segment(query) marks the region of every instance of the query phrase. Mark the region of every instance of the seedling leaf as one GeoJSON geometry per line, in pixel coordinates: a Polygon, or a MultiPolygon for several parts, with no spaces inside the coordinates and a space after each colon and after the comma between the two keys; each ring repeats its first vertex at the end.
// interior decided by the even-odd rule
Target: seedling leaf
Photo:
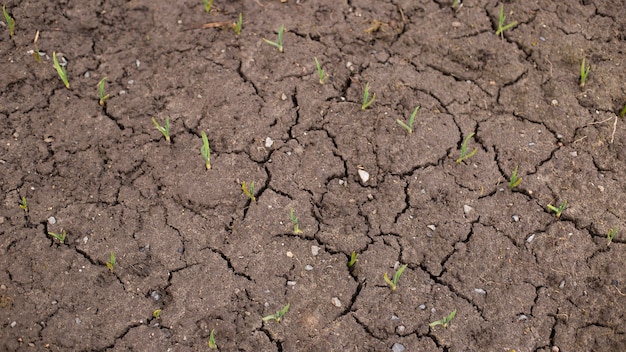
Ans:
{"type": "Polygon", "coordinates": [[[105,95],[104,89],[105,91],[105,85],[107,77],[105,77],[98,83],[99,97],[99,104],[102,108],[103,107],[105,106],[105,102],[108,98],[109,100],[109,94],[107,94],[105,95]]]}
{"type": "Polygon", "coordinates": [[[157,130],[162,133],[165,138],[167,142],[170,142],[170,124],[169,117],[166,117],[165,126],[166,127],[161,126],[156,120],[153,116],[152,121],[157,130]]]}
{"type": "Polygon", "coordinates": [[[459,164],[464,160],[469,158],[476,154],[478,148],[475,148],[472,152],[468,154],[467,151],[467,144],[469,140],[470,139],[476,134],[474,133],[470,133],[464,140],[462,143],[461,148],[461,152],[460,157],[455,161],[459,164]]]}
{"type": "Polygon", "coordinates": [[[376,97],[376,96],[375,92],[372,96],[371,101],[369,98],[370,95],[369,90],[369,83],[370,82],[366,83],[364,90],[362,107],[361,108],[362,110],[366,110],[374,101],[376,97]]]}
{"type": "Polygon", "coordinates": [[[511,176],[509,184],[509,188],[511,189],[517,186],[522,183],[522,178],[520,177],[518,177],[518,166],[516,166],[511,176]]]}
{"type": "Polygon", "coordinates": [[[153,311],[152,316],[156,319],[160,319],[161,315],[161,309],[157,309],[153,311]]]}
{"type": "Polygon", "coordinates": [[[211,152],[208,139],[206,134],[203,130],[201,133],[203,142],[203,145],[200,150],[203,157],[205,161],[205,165],[207,170],[211,169],[210,158],[210,154],[211,152]]]}
{"type": "Polygon", "coordinates": [[[412,134],[413,130],[413,125],[415,118],[416,114],[420,108],[420,106],[417,106],[410,117],[408,125],[399,119],[396,120],[397,123],[402,127],[410,134],[412,134]]]}
{"type": "Polygon", "coordinates": [[[246,182],[242,182],[242,185],[241,185],[243,193],[250,198],[251,201],[256,201],[256,199],[254,195],[254,181],[250,183],[249,188],[246,182]]]}
{"type": "Polygon", "coordinates": [[[547,205],[547,208],[555,213],[556,218],[559,219],[567,204],[567,202],[565,199],[558,208],[550,204],[547,205]]]}
{"type": "Polygon", "coordinates": [[[609,246],[616,235],[618,231],[618,227],[614,227],[616,228],[609,229],[607,235],[607,246],[609,246]]]}
{"type": "Polygon", "coordinates": [[[324,82],[328,77],[328,76],[324,71],[321,66],[317,58],[318,57],[314,57],[315,65],[316,63],[316,68],[318,73],[319,81],[320,84],[324,84],[324,82]]]}
{"type": "Polygon", "coordinates": [[[272,319],[276,321],[276,322],[280,322],[281,318],[286,314],[290,307],[290,305],[289,303],[279,311],[273,314],[263,317],[262,319],[264,322],[272,319]]]}
{"type": "Polygon", "coordinates": [[[209,13],[211,10],[214,0],[203,0],[204,8],[206,13],[209,13]]]}
{"type": "Polygon", "coordinates": [[[67,73],[65,69],[60,65],[56,55],[56,52],[53,52],[53,63],[56,70],[59,76],[67,89],[70,89],[70,85],[67,77],[67,73]]]}
{"type": "Polygon", "coordinates": [[[281,25],[278,32],[277,41],[275,42],[269,40],[264,38],[263,39],[264,42],[277,48],[279,52],[283,53],[283,38],[282,40],[284,29],[284,25],[281,25]]]}
{"type": "Polygon", "coordinates": [[[242,28],[242,21],[243,23],[242,13],[240,13],[238,19],[238,21],[233,23],[232,25],[237,35],[240,35],[242,28]]]}
{"type": "Polygon", "coordinates": [[[625,115],[626,117],[626,103],[625,105],[620,112],[619,116],[621,117],[619,118],[624,118],[625,115]]]}
{"type": "Polygon", "coordinates": [[[13,37],[15,33],[14,32],[15,25],[15,21],[9,14],[6,10],[6,5],[3,5],[2,10],[5,20],[9,28],[10,33],[10,37],[13,37]]]}
{"type": "Polygon", "coordinates": [[[211,349],[217,349],[217,345],[215,339],[215,331],[213,328],[210,333],[208,344],[208,347],[211,349]]]}
{"type": "Polygon", "coordinates": [[[496,31],[496,35],[501,37],[502,39],[503,37],[503,32],[508,29],[512,28],[517,25],[517,21],[514,21],[506,25],[504,25],[505,19],[506,21],[506,17],[504,14],[504,7],[502,3],[499,14],[499,20],[498,27],[496,31]]]}
{"type": "Polygon", "coordinates": [[[390,287],[392,291],[396,290],[399,279],[403,272],[407,267],[409,265],[405,264],[398,269],[394,275],[393,280],[389,279],[387,273],[384,273],[384,277],[383,277],[385,281],[390,287]]]}
{"type": "Polygon", "coordinates": [[[457,311],[455,308],[449,315],[442,319],[429,323],[429,326],[432,327],[439,325],[444,326],[442,327],[447,328],[448,325],[451,320],[456,316],[457,311]]]}
{"type": "Polygon", "coordinates": [[[585,86],[590,69],[590,65],[586,65],[586,61],[584,57],[583,57],[580,68],[580,87],[582,88],[585,86]]]}
{"type": "Polygon", "coordinates": [[[355,265],[358,260],[357,256],[358,256],[356,252],[354,251],[353,250],[350,256],[350,260],[348,262],[348,267],[351,268],[355,265]]]}
{"type": "Polygon", "coordinates": [[[292,209],[290,211],[290,219],[293,225],[293,232],[296,234],[301,234],[303,233],[301,229],[299,227],[298,219],[295,215],[295,211],[296,210],[292,209]]]}
{"type": "Polygon", "coordinates": [[[23,211],[28,212],[28,206],[26,197],[21,197],[19,204],[19,208],[25,210],[23,211]]]}
{"type": "Polygon", "coordinates": [[[107,267],[110,271],[112,273],[113,273],[116,261],[115,256],[113,250],[110,254],[110,256],[109,261],[105,263],[107,267]]]}
{"type": "Polygon", "coordinates": [[[52,237],[56,239],[62,244],[64,243],[67,234],[65,230],[62,230],[61,233],[48,232],[48,234],[52,237]]]}

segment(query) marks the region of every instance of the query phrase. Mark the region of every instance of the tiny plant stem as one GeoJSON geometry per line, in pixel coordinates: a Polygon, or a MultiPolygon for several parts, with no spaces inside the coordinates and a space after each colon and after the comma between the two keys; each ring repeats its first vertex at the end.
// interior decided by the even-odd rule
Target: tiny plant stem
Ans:
{"type": "Polygon", "coordinates": [[[317,58],[318,57],[314,57],[315,65],[316,63],[316,68],[318,73],[319,81],[320,84],[324,84],[324,82],[328,77],[327,73],[326,75],[320,64],[317,58]]]}
{"type": "Polygon", "coordinates": [[[201,133],[203,142],[203,145],[200,150],[205,162],[205,165],[207,170],[211,169],[210,156],[211,151],[210,148],[208,139],[206,134],[203,130],[201,133]]]}
{"type": "Polygon", "coordinates": [[[390,287],[392,291],[396,290],[399,279],[403,272],[407,267],[409,265],[405,264],[398,269],[394,275],[393,280],[389,279],[387,273],[384,273],[384,277],[383,277],[385,281],[390,287]]]}
{"type": "Polygon", "coordinates": [[[113,273],[115,267],[116,261],[115,256],[113,250],[110,254],[109,261],[105,263],[110,272],[113,273]]]}
{"type": "Polygon", "coordinates": [[[262,318],[262,321],[275,320],[276,322],[280,322],[281,318],[286,314],[290,307],[290,305],[289,303],[279,311],[273,314],[266,316],[262,318]]]}
{"type": "Polygon", "coordinates": [[[618,227],[617,227],[610,229],[607,233],[607,246],[609,246],[612,242],[616,235],[618,231],[618,227]]]}
{"type": "Polygon", "coordinates": [[[41,64],[42,62],[41,56],[39,51],[38,48],[37,43],[39,36],[39,30],[37,30],[34,38],[33,43],[34,48],[32,54],[37,63],[41,64]]]}
{"type": "Polygon", "coordinates": [[[256,199],[254,195],[254,181],[250,183],[249,187],[244,180],[241,185],[243,193],[252,201],[256,201],[256,199]]]}
{"type": "Polygon", "coordinates": [[[61,233],[48,232],[48,234],[52,237],[56,239],[62,244],[64,243],[67,234],[65,230],[62,230],[61,233]]]}
{"type": "Polygon", "coordinates": [[[371,100],[369,99],[370,95],[369,90],[369,83],[370,82],[366,83],[364,90],[362,106],[361,107],[362,110],[366,110],[374,101],[376,97],[376,96],[375,92],[372,96],[371,100]]]}
{"type": "Polygon", "coordinates": [[[161,126],[154,117],[152,117],[152,121],[157,130],[162,133],[168,143],[169,142],[171,141],[170,136],[170,122],[169,117],[166,117],[165,126],[166,127],[161,126]]]}
{"type": "Polygon", "coordinates": [[[239,16],[237,22],[234,22],[232,25],[237,35],[240,35],[241,33],[243,20],[242,13],[239,13],[239,16]]]}
{"type": "Polygon", "coordinates": [[[214,0],[203,0],[204,8],[206,13],[209,13],[211,10],[214,0]]]}
{"type": "Polygon", "coordinates": [[[161,309],[157,309],[153,311],[152,316],[156,319],[160,319],[162,310],[161,309]]]}
{"type": "Polygon", "coordinates": [[[10,37],[13,37],[15,33],[14,31],[15,29],[15,21],[9,14],[6,10],[6,5],[3,5],[2,9],[3,15],[7,24],[9,28],[10,37]]]}
{"type": "Polygon", "coordinates": [[[550,204],[547,205],[547,208],[552,211],[555,212],[555,216],[558,220],[566,207],[568,201],[564,200],[559,207],[556,207],[550,204]]]}
{"type": "Polygon", "coordinates": [[[518,166],[516,166],[511,176],[509,184],[509,188],[511,189],[517,186],[522,183],[522,178],[518,176],[518,166]]]}
{"type": "Polygon", "coordinates": [[[620,118],[624,118],[626,115],[626,103],[622,109],[619,114],[620,118]]]}
{"type": "Polygon", "coordinates": [[[430,327],[434,327],[440,325],[446,328],[452,319],[456,316],[457,311],[455,308],[449,315],[444,318],[440,320],[435,321],[430,323],[429,324],[430,327]]]}
{"type": "Polygon", "coordinates": [[[475,148],[472,152],[468,153],[467,152],[467,144],[471,138],[476,134],[474,133],[470,133],[464,140],[462,143],[461,148],[461,153],[458,159],[456,160],[457,164],[459,164],[464,160],[469,158],[475,155],[478,149],[479,148],[475,148]]]}
{"type": "Polygon", "coordinates": [[[582,89],[585,86],[588,76],[590,69],[590,65],[586,65],[586,61],[584,57],[583,57],[580,68],[580,82],[579,84],[582,89]]]}
{"type": "Polygon", "coordinates": [[[67,89],[70,89],[70,85],[67,76],[67,71],[60,65],[56,55],[56,52],[53,52],[53,63],[56,70],[59,76],[67,89]]]}
{"type": "Polygon", "coordinates": [[[514,21],[510,23],[505,25],[506,16],[504,14],[504,7],[502,3],[500,10],[499,15],[498,27],[496,31],[496,35],[501,37],[502,39],[503,37],[503,32],[508,29],[512,28],[517,25],[517,21],[514,21]]]}
{"type": "Polygon", "coordinates": [[[279,52],[283,53],[283,39],[284,25],[282,25],[279,29],[276,42],[263,38],[263,41],[270,45],[271,45],[277,48],[279,52]]]}
{"type": "Polygon", "coordinates": [[[357,256],[358,256],[356,252],[354,251],[351,252],[350,258],[348,262],[348,267],[351,268],[355,265],[358,260],[357,256]]]}
{"type": "Polygon", "coordinates": [[[28,206],[26,197],[21,197],[19,204],[19,208],[25,211],[26,212],[28,212],[28,206]]]}
{"type": "Polygon", "coordinates": [[[105,102],[108,98],[109,100],[109,94],[106,94],[105,96],[105,85],[107,77],[105,77],[98,83],[99,99],[99,104],[102,108],[103,107],[105,106],[105,102]]]}
{"type": "Polygon", "coordinates": [[[413,130],[413,124],[417,113],[421,106],[417,106],[410,117],[408,124],[404,123],[402,120],[398,119],[396,121],[398,124],[406,130],[408,134],[412,134],[413,130]]]}
{"type": "Polygon", "coordinates": [[[304,232],[299,228],[299,224],[298,219],[295,215],[295,211],[296,210],[292,209],[290,211],[290,219],[293,225],[293,230],[294,234],[301,234],[304,232]]]}
{"type": "Polygon", "coordinates": [[[210,333],[208,344],[209,349],[217,349],[217,345],[215,339],[215,331],[213,328],[210,333]]]}

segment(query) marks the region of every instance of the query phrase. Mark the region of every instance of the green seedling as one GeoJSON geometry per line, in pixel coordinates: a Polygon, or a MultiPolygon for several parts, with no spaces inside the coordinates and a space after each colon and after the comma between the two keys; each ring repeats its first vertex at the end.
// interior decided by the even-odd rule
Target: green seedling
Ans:
{"type": "Polygon", "coordinates": [[[247,186],[246,182],[242,182],[242,183],[241,187],[244,194],[249,197],[251,201],[256,201],[256,199],[254,195],[254,181],[250,183],[249,188],[248,185],[247,186]]]}
{"type": "Polygon", "coordinates": [[[102,107],[106,106],[105,105],[105,101],[110,98],[109,94],[106,94],[105,96],[105,89],[106,77],[105,77],[98,83],[99,99],[99,105],[102,107]]]}
{"type": "Polygon", "coordinates": [[[279,311],[273,314],[263,317],[262,319],[264,322],[272,319],[276,321],[276,322],[280,322],[281,318],[286,314],[290,307],[290,305],[289,303],[279,311]]]}
{"type": "Polygon", "coordinates": [[[284,25],[281,25],[278,32],[277,41],[275,42],[269,40],[264,38],[263,39],[264,42],[277,48],[279,52],[283,53],[283,38],[282,40],[284,29],[284,25]]]}
{"type": "Polygon", "coordinates": [[[618,227],[615,227],[615,228],[608,230],[607,235],[607,246],[609,246],[616,235],[618,231],[618,227]]]}
{"type": "Polygon", "coordinates": [[[115,256],[113,250],[110,254],[110,256],[109,261],[105,263],[107,267],[110,271],[112,273],[113,273],[116,261],[115,256]]]}
{"type": "Polygon", "coordinates": [[[160,319],[161,317],[161,309],[157,309],[153,311],[152,316],[156,319],[160,319]]]}
{"type": "Polygon", "coordinates": [[[389,285],[392,291],[396,291],[398,281],[401,275],[408,265],[404,264],[397,270],[393,278],[393,280],[389,279],[387,273],[384,274],[384,278],[385,282],[389,285]]]}
{"type": "MultiPolygon", "coordinates": [[[[170,142],[170,122],[169,117],[166,117],[165,123],[164,127],[159,124],[153,116],[152,121],[157,130],[162,133],[165,138],[167,142],[170,142]]],[[[208,142],[207,140],[207,144],[208,146],[208,142]]]]}
{"type": "Polygon", "coordinates": [[[209,340],[207,344],[208,344],[209,349],[217,349],[217,345],[215,339],[215,331],[213,328],[210,333],[209,340]]]}
{"type": "Polygon", "coordinates": [[[347,264],[349,268],[351,268],[355,265],[358,260],[357,256],[358,256],[356,252],[354,251],[351,252],[350,258],[347,264]]]}
{"type": "Polygon", "coordinates": [[[315,62],[320,84],[324,84],[324,82],[328,77],[328,76],[324,71],[321,66],[316,56],[314,59],[315,62]]]}
{"type": "Polygon", "coordinates": [[[209,13],[211,10],[214,0],[203,0],[204,8],[206,13],[209,13]]]}
{"type": "Polygon", "coordinates": [[[446,328],[452,319],[456,316],[457,311],[455,308],[449,315],[444,318],[440,320],[435,321],[430,323],[429,324],[430,327],[434,327],[440,325],[446,328]]]}
{"type": "Polygon", "coordinates": [[[290,214],[290,219],[293,225],[293,232],[296,234],[301,234],[303,233],[301,229],[299,227],[298,219],[295,215],[295,210],[293,209],[291,209],[290,214]]]}
{"type": "Polygon", "coordinates": [[[26,197],[21,197],[19,204],[19,208],[25,210],[23,211],[28,212],[28,206],[26,197]]]}
{"type": "Polygon", "coordinates": [[[621,117],[619,118],[624,118],[625,115],[626,117],[626,103],[625,105],[620,112],[619,116],[621,117]]]}
{"type": "Polygon", "coordinates": [[[361,109],[364,110],[366,110],[374,101],[376,97],[376,96],[375,92],[372,96],[371,100],[369,99],[370,95],[369,90],[369,83],[370,82],[366,83],[363,96],[363,101],[361,109]]]}
{"type": "Polygon", "coordinates": [[[203,157],[205,161],[205,165],[207,170],[211,169],[210,158],[210,154],[211,152],[209,144],[208,139],[205,132],[203,131],[201,132],[203,143],[203,145],[200,150],[203,157]]]}
{"type": "Polygon", "coordinates": [[[590,69],[590,65],[586,65],[586,61],[584,57],[581,62],[580,71],[580,81],[579,85],[582,89],[585,86],[588,76],[590,69]]]}
{"type": "Polygon", "coordinates": [[[518,176],[518,166],[516,166],[511,176],[509,183],[509,188],[511,189],[517,186],[522,183],[522,178],[518,176]]]}
{"type": "Polygon", "coordinates": [[[238,21],[233,23],[232,26],[235,31],[237,35],[240,35],[242,29],[242,25],[243,21],[242,13],[240,13],[238,19],[238,21]]]}
{"type": "Polygon", "coordinates": [[[65,230],[62,230],[61,233],[47,232],[49,233],[47,234],[56,239],[62,244],[64,243],[67,234],[65,230]]]}
{"type": "Polygon", "coordinates": [[[33,41],[34,49],[32,52],[32,54],[35,60],[40,64],[42,63],[41,53],[40,52],[38,48],[37,43],[39,35],[39,30],[37,30],[33,41]]]}
{"type": "Polygon", "coordinates": [[[53,63],[56,70],[59,76],[67,89],[70,89],[70,85],[67,76],[67,71],[60,65],[56,55],[56,52],[53,52],[53,63]]]}
{"type": "Polygon", "coordinates": [[[498,29],[497,27],[496,34],[497,36],[501,36],[502,39],[503,37],[503,32],[508,29],[512,28],[517,25],[518,21],[514,21],[510,23],[505,25],[506,16],[504,14],[504,7],[502,3],[500,10],[499,15],[498,29]]]}
{"type": "Polygon", "coordinates": [[[567,202],[565,199],[558,208],[550,204],[547,205],[547,208],[555,213],[556,218],[559,219],[567,204],[567,202]]]}
{"type": "Polygon", "coordinates": [[[15,25],[15,21],[9,14],[6,10],[6,5],[3,5],[2,10],[5,20],[9,28],[10,33],[10,37],[13,37],[15,33],[14,34],[15,25]]]}
{"type": "Polygon", "coordinates": [[[420,108],[420,106],[417,106],[410,117],[408,125],[399,119],[398,119],[395,121],[409,133],[407,134],[412,134],[413,130],[413,125],[415,118],[416,114],[420,108]]]}
{"type": "Polygon", "coordinates": [[[461,153],[458,159],[456,160],[457,164],[460,164],[463,160],[468,159],[474,155],[475,155],[478,149],[479,148],[475,148],[472,152],[468,153],[467,152],[467,144],[469,140],[470,139],[476,134],[474,133],[470,133],[464,140],[462,143],[461,148],[461,153]]]}
{"type": "Polygon", "coordinates": [[[462,5],[462,1],[460,0],[453,0],[452,8],[460,8],[462,5]]]}

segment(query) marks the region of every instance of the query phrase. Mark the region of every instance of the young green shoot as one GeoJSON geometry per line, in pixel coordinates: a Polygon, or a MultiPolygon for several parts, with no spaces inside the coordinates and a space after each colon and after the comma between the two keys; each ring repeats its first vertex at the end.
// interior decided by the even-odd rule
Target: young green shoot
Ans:
{"type": "Polygon", "coordinates": [[[613,240],[616,235],[618,231],[618,227],[614,227],[616,228],[609,229],[607,233],[607,246],[609,246],[613,240]]]}
{"type": "Polygon", "coordinates": [[[459,9],[462,5],[462,1],[460,0],[453,0],[452,8],[455,9],[459,9]]]}
{"type": "Polygon", "coordinates": [[[435,321],[430,323],[429,324],[430,327],[434,327],[440,325],[445,328],[447,328],[448,325],[452,319],[456,316],[457,311],[455,308],[449,315],[444,318],[440,320],[435,321]]]}
{"type": "Polygon", "coordinates": [[[396,291],[398,281],[401,275],[408,265],[404,264],[397,270],[393,278],[393,280],[389,279],[387,273],[384,273],[384,278],[385,282],[389,285],[392,291],[396,291]]]}
{"type": "Polygon", "coordinates": [[[328,76],[324,71],[321,66],[316,56],[314,59],[315,62],[320,84],[324,84],[325,80],[329,77],[328,76]]]}
{"type": "Polygon", "coordinates": [[[115,256],[113,250],[110,254],[109,261],[105,263],[107,267],[110,271],[112,273],[113,273],[116,261],[115,256]]]}
{"type": "Polygon", "coordinates": [[[67,89],[70,89],[70,85],[67,76],[67,72],[65,68],[60,65],[56,55],[56,52],[53,52],[53,63],[56,70],[59,76],[67,89]]]}
{"type": "Polygon", "coordinates": [[[10,36],[11,37],[13,37],[15,33],[14,34],[15,25],[15,21],[9,14],[6,10],[6,5],[3,5],[2,10],[5,20],[9,28],[10,36]]]}
{"type": "Polygon", "coordinates": [[[238,36],[239,35],[240,35],[242,29],[242,25],[243,21],[242,13],[240,13],[237,22],[232,23],[233,28],[238,36]]]}
{"type": "Polygon", "coordinates": [[[509,188],[512,189],[522,183],[522,178],[518,176],[518,166],[516,166],[512,174],[511,175],[509,183],[509,188]]]}
{"type": "Polygon", "coordinates": [[[479,148],[475,148],[472,152],[468,153],[467,150],[467,144],[470,139],[476,134],[474,133],[470,133],[464,140],[462,143],[461,148],[461,153],[459,157],[456,161],[457,164],[460,164],[463,160],[468,159],[473,156],[475,155],[479,148]]]}
{"type": "Polygon", "coordinates": [[[358,256],[356,252],[354,251],[351,252],[350,258],[347,264],[349,268],[355,267],[354,266],[358,260],[357,256],[358,256]]]}
{"type": "Polygon", "coordinates": [[[369,99],[370,95],[369,88],[369,83],[370,82],[366,83],[364,90],[362,106],[361,107],[362,110],[366,110],[374,101],[376,97],[376,96],[375,92],[372,96],[371,100],[369,99]]]}
{"type": "Polygon", "coordinates": [[[61,233],[47,232],[49,233],[47,234],[56,239],[62,244],[64,243],[67,234],[65,230],[62,230],[61,233]]]}
{"type": "Polygon", "coordinates": [[[211,169],[210,158],[210,154],[211,152],[209,144],[208,139],[205,132],[203,131],[201,132],[203,143],[203,145],[200,150],[205,162],[205,165],[207,170],[211,169]]]}
{"type": "Polygon", "coordinates": [[[209,13],[211,10],[214,0],[203,0],[204,8],[206,13],[209,13]]]}
{"type": "Polygon", "coordinates": [[[397,123],[406,130],[408,134],[412,134],[413,130],[413,124],[417,113],[421,106],[417,106],[411,115],[408,124],[405,123],[399,119],[396,120],[397,123]]]}
{"type": "Polygon", "coordinates": [[[244,180],[241,186],[243,192],[252,202],[256,201],[256,199],[254,195],[254,181],[250,183],[249,187],[244,180]]]}
{"type": "Polygon", "coordinates": [[[208,344],[209,349],[217,349],[217,345],[215,339],[215,331],[213,328],[210,333],[209,340],[207,344],[208,344]]]}
{"type": "Polygon", "coordinates": [[[550,204],[547,205],[547,208],[552,211],[555,212],[555,216],[558,220],[566,207],[568,201],[564,200],[559,207],[556,207],[550,204]]]}
{"type": "Polygon", "coordinates": [[[102,107],[106,106],[105,105],[105,101],[110,98],[109,94],[106,94],[105,96],[105,89],[106,77],[105,77],[98,83],[99,99],[99,105],[102,107]]]}
{"type": "Polygon", "coordinates": [[[292,209],[290,211],[290,219],[293,225],[293,230],[294,234],[302,234],[303,232],[299,227],[298,219],[295,215],[295,211],[296,210],[292,209]]]}
{"type": "Polygon", "coordinates": [[[19,208],[25,210],[23,211],[28,212],[28,206],[26,197],[21,197],[19,204],[19,208]]]}
{"type": "Polygon", "coordinates": [[[162,133],[168,143],[169,142],[171,141],[170,136],[170,122],[169,117],[166,117],[165,123],[164,127],[160,125],[154,117],[152,117],[152,121],[157,130],[162,133]]]}
{"type": "Polygon", "coordinates": [[[277,48],[279,52],[283,53],[283,38],[282,40],[284,29],[284,25],[281,25],[278,32],[277,41],[275,42],[269,40],[264,38],[263,39],[264,42],[277,48]]]}
{"type": "Polygon", "coordinates": [[[588,76],[590,69],[590,65],[586,65],[586,61],[584,57],[583,57],[580,68],[580,81],[579,85],[582,89],[585,86],[588,76]]]}
{"type": "Polygon", "coordinates": [[[262,321],[275,320],[276,322],[280,322],[281,318],[286,314],[290,307],[290,305],[289,303],[279,311],[273,314],[266,316],[262,318],[262,321]]]}
{"type": "Polygon", "coordinates": [[[624,118],[625,115],[626,117],[626,103],[622,109],[619,114],[620,118],[624,118]]]}
{"type": "Polygon", "coordinates": [[[37,43],[39,36],[39,30],[37,30],[34,38],[33,43],[34,48],[32,51],[32,55],[36,61],[37,63],[41,64],[42,62],[41,54],[38,48],[37,43]]]}
{"type": "Polygon", "coordinates": [[[496,31],[496,35],[501,37],[502,39],[503,37],[503,32],[508,29],[512,28],[517,25],[518,21],[514,21],[510,23],[505,25],[506,16],[504,14],[504,7],[502,3],[499,14],[499,20],[498,27],[496,31]]]}
{"type": "Polygon", "coordinates": [[[152,315],[155,319],[159,319],[161,318],[161,314],[162,310],[161,309],[157,309],[153,311],[152,315]]]}

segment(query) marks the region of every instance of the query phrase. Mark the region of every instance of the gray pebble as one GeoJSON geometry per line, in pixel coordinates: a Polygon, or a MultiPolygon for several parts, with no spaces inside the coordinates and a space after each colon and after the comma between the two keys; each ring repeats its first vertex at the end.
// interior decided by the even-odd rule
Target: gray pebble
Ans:
{"type": "Polygon", "coordinates": [[[306,271],[310,271],[313,270],[313,266],[311,265],[306,265],[305,268],[306,271]]]}
{"type": "Polygon", "coordinates": [[[52,225],[56,224],[56,218],[52,216],[47,219],[48,223],[52,225]]]}
{"type": "Polygon", "coordinates": [[[512,219],[514,222],[518,222],[520,219],[518,215],[516,214],[515,213],[512,217],[512,219]]]}
{"type": "Polygon", "coordinates": [[[397,343],[394,343],[393,347],[392,345],[392,352],[403,352],[405,351],[405,347],[401,344],[397,343]]]}

